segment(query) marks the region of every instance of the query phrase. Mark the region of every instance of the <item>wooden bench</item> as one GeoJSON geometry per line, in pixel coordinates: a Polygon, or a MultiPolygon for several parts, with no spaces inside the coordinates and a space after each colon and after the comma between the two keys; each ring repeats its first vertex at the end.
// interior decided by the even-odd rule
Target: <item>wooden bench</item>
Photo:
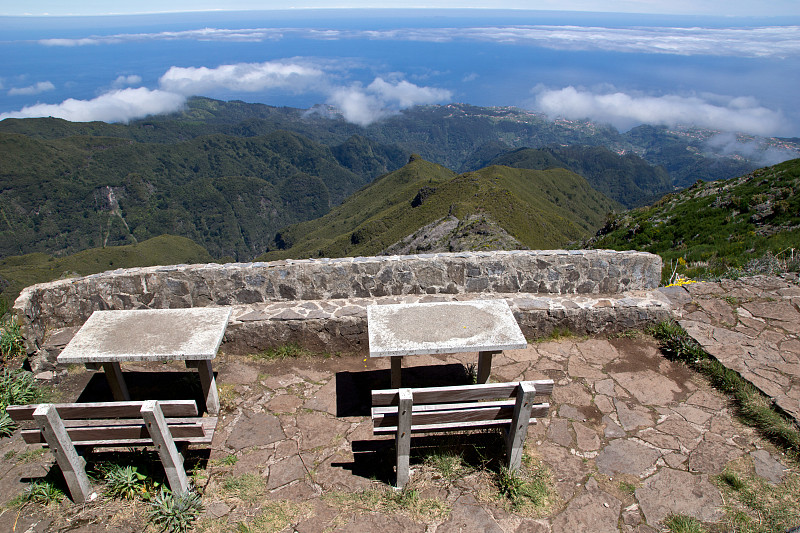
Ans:
{"type": "Polygon", "coordinates": [[[85,461],[79,454],[75,447],[104,447],[155,446],[165,469],[169,485],[174,493],[183,494],[189,490],[188,480],[183,467],[183,456],[177,451],[176,443],[199,444],[210,444],[216,427],[217,417],[199,417],[196,403],[192,400],[158,401],[144,401],[22,405],[7,407],[6,411],[15,422],[34,421],[37,427],[32,429],[22,429],[22,436],[26,443],[43,443],[51,449],[63,473],[74,502],[82,503],[90,498],[91,486],[85,471],[85,461]]]}
{"type": "Polygon", "coordinates": [[[395,433],[397,461],[396,474],[397,485],[400,489],[407,483],[409,476],[410,437],[412,433],[474,430],[490,428],[503,428],[505,433],[508,468],[514,471],[520,466],[528,425],[537,418],[546,416],[549,409],[549,403],[534,403],[534,398],[552,395],[553,380],[538,380],[507,383],[497,383],[461,386],[372,390],[372,417],[375,434],[395,433]]]}

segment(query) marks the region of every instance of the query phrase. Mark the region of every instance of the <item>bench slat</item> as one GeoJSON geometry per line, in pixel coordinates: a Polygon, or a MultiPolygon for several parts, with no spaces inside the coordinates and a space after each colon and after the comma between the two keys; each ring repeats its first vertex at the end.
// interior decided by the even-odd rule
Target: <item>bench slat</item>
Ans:
{"type": "MultiPolygon", "coordinates": [[[[476,407],[488,407],[509,406],[513,408],[515,404],[515,400],[498,400],[496,401],[457,403],[428,404],[426,405],[413,405],[412,413],[420,412],[450,410],[469,409],[476,407]]],[[[372,408],[372,415],[373,419],[380,415],[393,414],[397,414],[398,406],[378,406],[372,408]]]]}
{"type": "MultiPolygon", "coordinates": [[[[474,385],[418,388],[411,389],[415,404],[441,403],[448,402],[464,402],[503,398],[511,398],[515,396],[518,383],[491,383],[474,385]]],[[[372,406],[396,405],[398,400],[398,389],[372,390],[372,406]]],[[[533,380],[532,382],[536,389],[536,397],[552,395],[553,385],[553,380],[533,380]]]]}
{"type": "MultiPolygon", "coordinates": [[[[77,446],[109,446],[152,445],[152,440],[144,423],[124,423],[120,421],[111,421],[116,423],[99,425],[95,420],[92,424],[76,425],[74,420],[69,425],[65,424],[70,440],[77,446]]],[[[167,419],[172,437],[176,442],[199,443],[210,443],[217,423],[217,417],[206,417],[190,419],[167,419]]],[[[29,444],[45,442],[42,433],[39,429],[28,429],[22,431],[23,440],[29,444]]]]}
{"type": "MultiPolygon", "coordinates": [[[[140,401],[120,402],[68,403],[62,404],[54,404],[61,420],[116,418],[141,418],[140,410],[144,402],[140,401]]],[[[192,400],[171,400],[158,402],[165,417],[177,417],[198,416],[197,404],[192,400]]],[[[19,422],[33,419],[32,415],[38,404],[30,405],[8,406],[6,411],[15,422],[19,422]]]]}
{"type": "MultiPolygon", "coordinates": [[[[477,406],[470,409],[423,411],[416,411],[412,410],[411,425],[412,432],[417,431],[419,426],[442,425],[456,429],[464,422],[491,421],[502,421],[502,425],[510,425],[513,417],[514,406],[502,406],[478,407],[482,404],[474,404],[477,406]]],[[[373,425],[375,430],[386,427],[392,427],[396,429],[398,416],[396,412],[392,414],[380,414],[373,417],[373,425]]],[[[546,416],[549,409],[549,403],[531,405],[531,418],[546,416]]]]}
{"type": "MultiPolygon", "coordinates": [[[[412,433],[440,432],[473,430],[482,429],[490,429],[507,427],[511,421],[509,420],[481,420],[477,421],[467,421],[455,424],[429,424],[417,426],[412,426],[412,433]]],[[[380,427],[374,429],[374,434],[390,434],[396,432],[397,427],[380,427]]],[[[532,424],[539,423],[537,419],[532,417],[529,422],[532,424]]]]}

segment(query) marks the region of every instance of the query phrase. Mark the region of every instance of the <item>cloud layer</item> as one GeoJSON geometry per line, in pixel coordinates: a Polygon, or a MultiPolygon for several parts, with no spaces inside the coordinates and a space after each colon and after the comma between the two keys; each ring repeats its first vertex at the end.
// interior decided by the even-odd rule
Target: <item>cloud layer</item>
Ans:
{"type": "Polygon", "coordinates": [[[144,88],[129,88],[109,92],[90,100],[69,99],[57,104],[38,104],[26,107],[19,111],[0,114],[0,120],[8,118],[23,118],[54,117],[76,122],[102,121],[107,122],[127,122],[132,119],[146,116],[171,112],[181,108],[185,102],[185,96],[175,93],[157,90],[151,90],[144,88]]]}
{"type": "Polygon", "coordinates": [[[400,110],[419,105],[448,101],[453,97],[451,91],[437,88],[421,87],[404,80],[393,82],[388,82],[379,77],[366,87],[355,85],[348,87],[335,88],[329,98],[328,103],[338,108],[347,121],[364,126],[386,117],[400,110]]]}
{"type": "Polygon", "coordinates": [[[569,86],[561,89],[539,89],[533,104],[534,108],[551,116],[572,119],[590,119],[611,124],[624,130],[640,124],[649,124],[673,126],[680,125],[690,125],[726,131],[736,131],[766,136],[779,134],[788,130],[788,124],[782,113],[762,107],[753,98],[726,98],[715,95],[695,96],[680,96],[676,95],[652,96],[631,95],[623,92],[593,92],[569,86]]]}
{"type": "Polygon", "coordinates": [[[211,91],[222,89],[240,92],[258,92],[276,88],[303,91],[321,80],[325,74],[321,69],[296,63],[272,62],[246,63],[223,65],[215,68],[199,67],[172,67],[160,78],[159,83],[162,89],[186,95],[206,94],[211,91]]]}
{"type": "MultiPolygon", "coordinates": [[[[448,101],[453,97],[450,90],[419,86],[402,79],[387,81],[378,76],[367,87],[355,84],[345,86],[335,83],[337,73],[328,72],[325,67],[303,62],[285,60],[260,63],[245,63],[222,65],[214,68],[200,67],[171,67],[159,78],[159,89],[153,90],[144,87],[119,89],[126,85],[141,83],[141,77],[136,75],[120,76],[111,85],[114,89],[90,100],[69,99],[57,104],[39,104],[28,106],[19,111],[0,114],[0,120],[9,118],[55,117],[77,122],[97,121],[114,122],[125,122],[151,115],[173,112],[182,108],[189,95],[210,95],[220,91],[231,91],[237,93],[258,93],[274,89],[299,93],[315,93],[339,109],[346,121],[365,126],[401,110],[417,105],[448,101]]],[[[33,94],[35,89],[48,90],[45,82],[23,89],[14,89],[20,94],[33,94]]]]}
{"type": "Polygon", "coordinates": [[[449,28],[409,28],[386,30],[352,30],[297,28],[205,29],[154,33],[119,34],[107,36],[95,36],[73,39],[42,39],[38,43],[48,46],[84,46],[138,41],[181,40],[234,42],[258,42],[279,40],[286,37],[323,40],[352,39],[437,42],[471,41],[529,45],[562,50],[594,50],[633,53],[751,57],[789,57],[800,54],[800,26],[776,26],[729,28],[635,27],[620,28],[571,26],[521,25],[515,26],[449,28]]]}

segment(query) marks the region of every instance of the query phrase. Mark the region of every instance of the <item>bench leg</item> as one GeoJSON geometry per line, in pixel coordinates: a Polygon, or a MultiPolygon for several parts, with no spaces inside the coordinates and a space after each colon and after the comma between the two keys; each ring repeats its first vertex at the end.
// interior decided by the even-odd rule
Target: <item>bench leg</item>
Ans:
{"type": "Polygon", "coordinates": [[[200,360],[198,361],[186,361],[186,366],[196,368],[199,374],[203,395],[205,399],[207,411],[210,415],[218,415],[220,408],[218,391],[210,360],[200,360]]]}
{"type": "Polygon", "coordinates": [[[517,470],[520,466],[531,413],[532,404],[535,397],[535,387],[530,382],[520,382],[517,388],[516,401],[511,425],[507,437],[507,444],[508,466],[509,470],[517,470]]]}
{"type": "Polygon", "coordinates": [[[189,483],[183,465],[183,456],[178,452],[158,402],[154,400],[149,400],[144,402],[140,411],[165,469],[170,487],[175,494],[182,495],[189,491],[189,483]]]}
{"type": "Polygon", "coordinates": [[[91,485],[85,470],[85,460],[79,456],[55,407],[51,404],[44,404],[37,407],[33,414],[34,419],[43,433],[44,437],[56,459],[57,463],[62,471],[74,502],[83,503],[90,499],[91,491],[91,485]]]}
{"type": "Polygon", "coordinates": [[[409,480],[409,469],[411,426],[411,421],[413,405],[413,396],[410,389],[399,389],[398,417],[398,425],[396,437],[396,452],[397,456],[396,469],[396,487],[403,488],[409,480]]]}
{"type": "Polygon", "coordinates": [[[120,364],[117,362],[108,362],[102,364],[104,369],[105,374],[112,392],[113,396],[116,401],[130,401],[131,399],[128,389],[123,376],[120,364]]]}
{"type": "Polygon", "coordinates": [[[391,388],[400,388],[401,386],[402,359],[402,356],[391,356],[391,388]]]}
{"type": "Polygon", "coordinates": [[[481,351],[479,354],[477,374],[477,384],[484,384],[488,382],[491,371],[492,361],[493,355],[501,353],[500,351],[481,351]]]}

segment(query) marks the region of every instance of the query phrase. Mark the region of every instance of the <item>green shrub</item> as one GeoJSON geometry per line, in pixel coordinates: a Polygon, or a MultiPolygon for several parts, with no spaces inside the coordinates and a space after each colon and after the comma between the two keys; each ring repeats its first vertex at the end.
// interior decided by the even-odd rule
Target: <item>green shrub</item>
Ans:
{"type": "Polygon", "coordinates": [[[155,495],[150,504],[148,515],[151,523],[157,527],[163,532],[187,532],[193,530],[193,525],[203,510],[203,506],[200,496],[193,492],[187,492],[177,497],[170,491],[163,488],[155,495]]]}
{"type": "Polygon", "coordinates": [[[136,467],[132,466],[124,466],[113,464],[103,469],[107,492],[111,497],[120,497],[126,499],[134,499],[138,496],[146,493],[146,476],[138,472],[136,467]]]}
{"type": "Polygon", "coordinates": [[[65,493],[52,482],[48,480],[38,480],[31,483],[26,489],[22,495],[21,499],[21,503],[32,502],[48,505],[54,503],[60,503],[65,497],[65,493]]]}

